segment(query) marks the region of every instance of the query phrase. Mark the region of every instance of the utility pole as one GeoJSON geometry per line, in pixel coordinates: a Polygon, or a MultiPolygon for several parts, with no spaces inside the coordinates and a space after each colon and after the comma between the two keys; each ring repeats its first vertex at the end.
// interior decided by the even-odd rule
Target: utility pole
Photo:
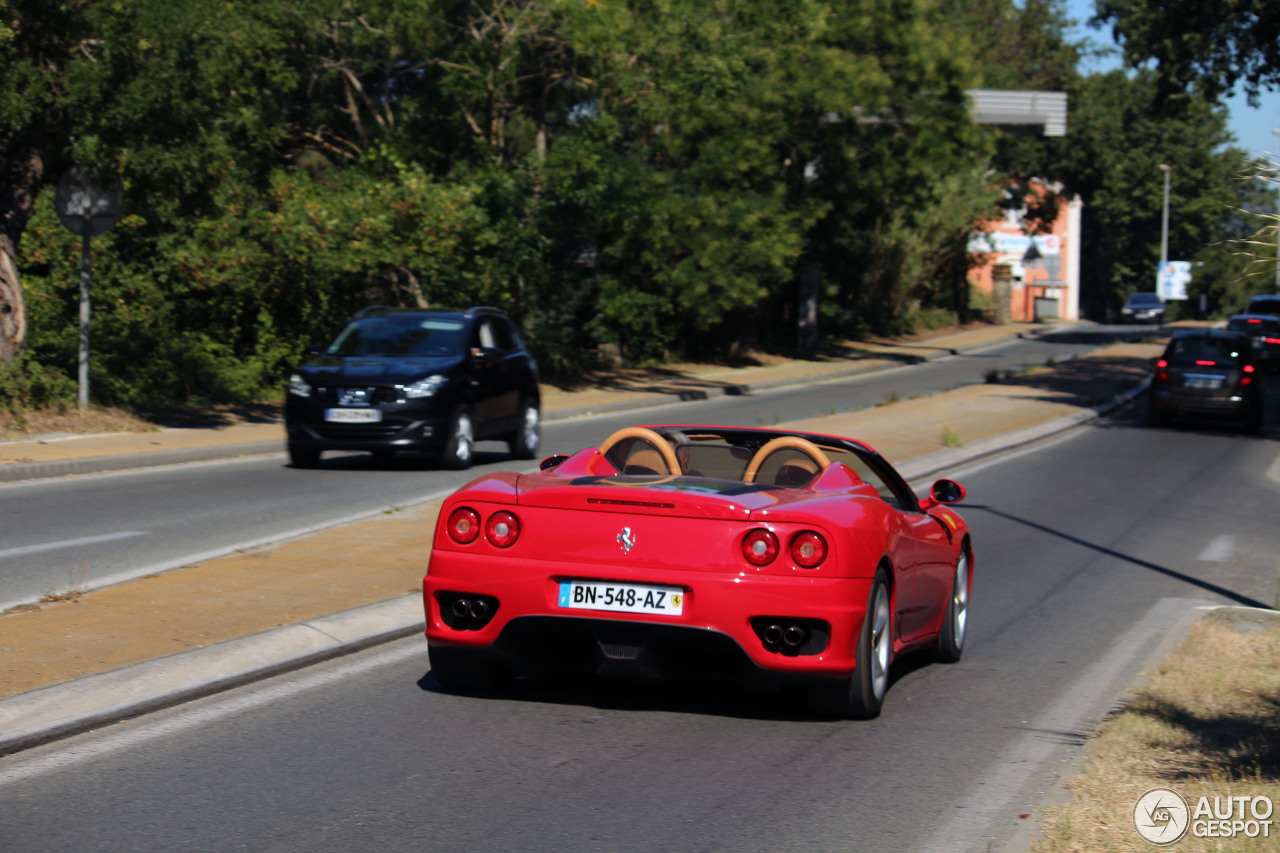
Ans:
{"type": "Polygon", "coordinates": [[[1159,167],[1164,173],[1163,208],[1160,264],[1163,271],[1168,259],[1168,237],[1169,215],[1170,180],[1171,166],[1159,163],[1159,167]]]}
{"type": "MultiPolygon", "coordinates": [[[[1280,207],[1278,207],[1276,218],[1276,229],[1275,233],[1276,239],[1276,249],[1277,255],[1276,259],[1275,288],[1276,293],[1280,293],[1280,207]]],[[[1272,133],[1280,136],[1280,128],[1273,128],[1272,133]]],[[[1277,595],[1280,596],[1280,591],[1277,595]]]]}

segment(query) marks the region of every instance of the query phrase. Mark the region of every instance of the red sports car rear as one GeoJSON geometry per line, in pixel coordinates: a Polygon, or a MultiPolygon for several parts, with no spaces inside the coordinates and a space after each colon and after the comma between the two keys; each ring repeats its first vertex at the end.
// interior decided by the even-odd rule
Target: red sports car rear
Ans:
{"type": "Polygon", "coordinates": [[[618,442],[551,460],[549,470],[533,474],[499,473],[476,480],[445,501],[437,526],[424,591],[432,668],[444,687],[494,687],[508,675],[553,672],[593,673],[624,678],[713,679],[760,685],[805,684],[819,709],[862,717],[878,712],[892,655],[913,646],[938,644],[945,633],[957,658],[967,609],[970,568],[967,530],[959,516],[936,500],[896,495],[906,486],[874,452],[848,440],[764,431],[698,427],[643,428],[623,456],[610,452],[618,442]],[[790,436],[780,464],[749,464],[771,440],[790,436]],[[849,685],[875,669],[869,702],[849,685]],[[672,452],[645,456],[654,440],[672,443],[672,452]],[[742,476],[726,476],[737,463],[742,460],[742,476]],[[710,477],[696,465],[719,468],[710,477]],[[807,460],[807,444],[821,459],[807,460]],[[909,512],[894,504],[915,503],[909,512]]]}

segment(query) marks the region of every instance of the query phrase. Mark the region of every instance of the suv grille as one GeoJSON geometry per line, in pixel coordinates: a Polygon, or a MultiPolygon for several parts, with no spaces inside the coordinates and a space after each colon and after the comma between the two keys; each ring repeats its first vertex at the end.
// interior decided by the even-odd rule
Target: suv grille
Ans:
{"type": "Polygon", "coordinates": [[[350,397],[354,393],[366,405],[403,402],[403,391],[397,386],[317,386],[316,393],[327,405],[352,404],[342,398],[345,396],[350,397]]]}

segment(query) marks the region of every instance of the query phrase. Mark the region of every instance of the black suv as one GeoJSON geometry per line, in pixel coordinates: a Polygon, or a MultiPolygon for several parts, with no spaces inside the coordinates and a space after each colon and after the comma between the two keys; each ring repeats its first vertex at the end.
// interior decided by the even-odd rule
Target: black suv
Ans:
{"type": "Polygon", "coordinates": [[[1122,309],[1120,318],[1122,323],[1148,323],[1163,324],[1165,317],[1166,309],[1163,301],[1158,294],[1151,292],[1136,292],[1131,294],[1122,309]]]}
{"type": "Polygon", "coordinates": [[[285,410],[289,457],[294,467],[314,468],[324,450],[365,450],[385,459],[398,450],[434,451],[443,467],[466,468],[471,463],[474,441],[493,438],[508,441],[513,456],[533,459],[540,443],[540,403],[537,366],[507,315],[493,308],[475,307],[462,313],[377,307],[362,310],[347,323],[327,347],[313,349],[290,377],[285,410]]]}
{"type": "Polygon", "coordinates": [[[1249,336],[1237,332],[1212,329],[1195,329],[1176,332],[1157,363],[1150,390],[1149,423],[1153,426],[1164,426],[1177,416],[1223,418],[1240,422],[1250,431],[1257,432],[1262,427],[1264,402],[1261,384],[1261,373],[1249,336]]]}
{"type": "Polygon", "coordinates": [[[1280,318],[1274,315],[1257,315],[1243,314],[1229,318],[1226,328],[1231,331],[1241,332],[1249,336],[1253,342],[1255,354],[1262,365],[1272,371],[1280,370],[1280,318]]]}
{"type": "Polygon", "coordinates": [[[1280,316],[1280,294],[1264,294],[1252,296],[1245,313],[1245,314],[1280,316]]]}

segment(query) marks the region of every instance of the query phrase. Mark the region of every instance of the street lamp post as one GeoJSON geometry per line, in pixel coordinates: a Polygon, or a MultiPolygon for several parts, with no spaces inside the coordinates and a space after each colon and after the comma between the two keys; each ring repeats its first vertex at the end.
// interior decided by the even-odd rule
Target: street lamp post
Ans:
{"type": "MultiPolygon", "coordinates": [[[[1280,293],[1280,207],[1277,211],[1275,236],[1276,236],[1277,249],[1275,279],[1275,289],[1276,293],[1280,293]]],[[[1272,134],[1280,135],[1280,128],[1272,128],[1272,134]]]]}
{"type": "Polygon", "coordinates": [[[1168,259],[1168,236],[1169,214],[1170,178],[1171,166],[1159,163],[1159,167],[1164,173],[1163,208],[1160,265],[1163,271],[1168,259]]]}

